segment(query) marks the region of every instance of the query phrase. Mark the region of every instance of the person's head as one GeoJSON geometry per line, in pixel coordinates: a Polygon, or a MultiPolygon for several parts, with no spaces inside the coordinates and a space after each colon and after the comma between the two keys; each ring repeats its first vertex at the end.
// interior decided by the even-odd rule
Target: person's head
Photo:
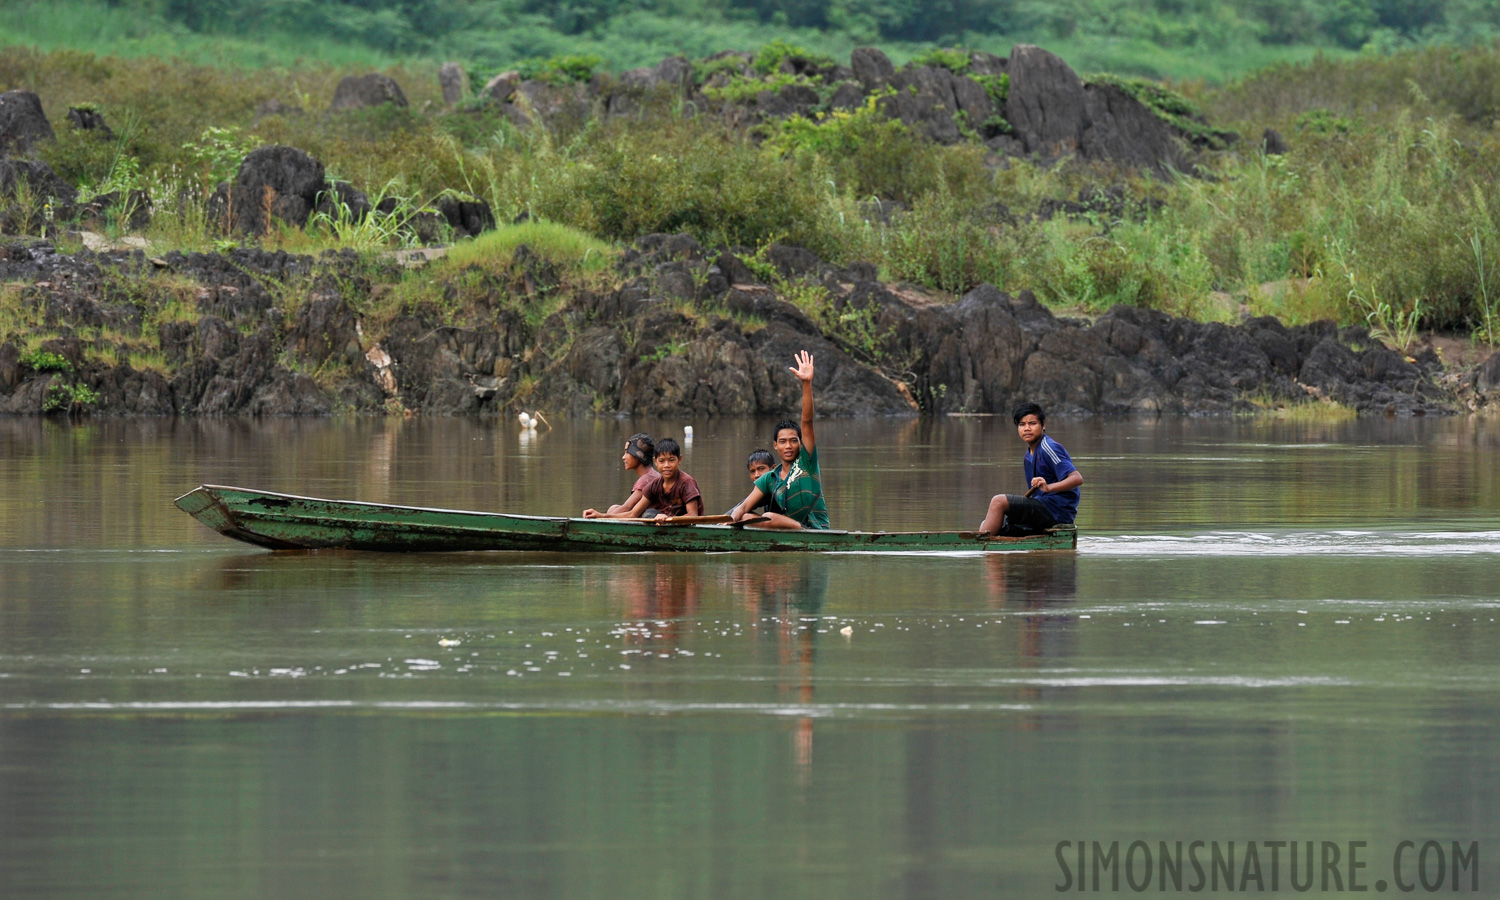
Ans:
{"type": "Polygon", "coordinates": [[[1019,437],[1029,445],[1035,444],[1045,433],[1045,413],[1041,406],[1033,402],[1028,402],[1020,405],[1013,410],[1013,422],[1017,426],[1019,437]]]}
{"type": "Polygon", "coordinates": [[[770,470],[775,466],[775,459],[769,451],[762,449],[758,449],[749,454],[747,461],[747,467],[751,480],[754,481],[770,470]]]}
{"type": "Polygon", "coordinates": [[[626,468],[631,470],[650,465],[655,455],[655,443],[648,433],[637,433],[630,436],[627,440],[622,460],[626,468]]]}
{"type": "Polygon", "coordinates": [[[784,420],[776,425],[774,444],[777,453],[782,461],[789,462],[796,460],[801,448],[801,430],[798,424],[790,420],[784,420]]]}
{"type": "Polygon", "coordinates": [[[681,461],[681,447],[676,441],[670,438],[665,438],[656,443],[655,454],[655,467],[665,477],[669,477],[676,473],[681,461]]]}

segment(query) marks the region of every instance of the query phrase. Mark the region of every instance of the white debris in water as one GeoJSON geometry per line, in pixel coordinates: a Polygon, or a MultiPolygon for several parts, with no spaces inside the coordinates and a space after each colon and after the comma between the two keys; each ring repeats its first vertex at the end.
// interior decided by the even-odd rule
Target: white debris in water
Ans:
{"type": "Polygon", "coordinates": [[[840,629],[840,634],[847,638],[852,636],[853,630],[852,626],[847,625],[840,629]]]}
{"type": "Polygon", "coordinates": [[[439,646],[446,647],[452,647],[461,645],[461,640],[457,639],[442,638],[438,642],[439,646]]]}

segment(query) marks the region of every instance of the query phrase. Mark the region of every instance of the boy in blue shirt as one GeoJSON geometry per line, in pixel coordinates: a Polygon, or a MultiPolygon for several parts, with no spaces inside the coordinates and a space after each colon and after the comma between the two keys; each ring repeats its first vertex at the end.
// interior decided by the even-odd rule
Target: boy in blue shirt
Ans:
{"type": "Polygon", "coordinates": [[[1013,411],[1013,420],[1028,449],[1023,459],[1023,468],[1029,487],[1025,495],[995,495],[978,530],[987,535],[1020,536],[1040,533],[1056,525],[1073,523],[1081,496],[1082,476],[1063,447],[1045,434],[1045,413],[1039,405],[1027,402],[1013,411]]]}

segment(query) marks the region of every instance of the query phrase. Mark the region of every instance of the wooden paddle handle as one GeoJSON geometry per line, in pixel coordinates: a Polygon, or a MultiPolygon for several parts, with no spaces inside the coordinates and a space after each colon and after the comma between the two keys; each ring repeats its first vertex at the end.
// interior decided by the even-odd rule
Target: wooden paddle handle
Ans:
{"type": "Polygon", "coordinates": [[[728,515],[706,515],[704,516],[676,516],[658,517],[652,521],[658,524],[669,525],[688,525],[727,524],[733,522],[733,517],[728,515]]]}

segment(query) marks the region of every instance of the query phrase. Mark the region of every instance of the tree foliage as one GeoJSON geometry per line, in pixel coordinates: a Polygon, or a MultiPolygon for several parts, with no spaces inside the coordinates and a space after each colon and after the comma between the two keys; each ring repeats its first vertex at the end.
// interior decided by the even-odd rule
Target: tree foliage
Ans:
{"type": "Polygon", "coordinates": [[[707,25],[743,22],[840,34],[857,43],[881,41],[951,43],[996,34],[1036,40],[1097,36],[1137,40],[1166,47],[1228,47],[1247,43],[1386,49],[1405,44],[1483,40],[1500,36],[1500,5],[1488,0],[923,0],[521,0],[264,0],[255,4],[226,0],[111,0],[110,6],[138,8],[198,33],[242,34],[260,32],[306,34],[363,44],[390,54],[450,53],[465,49],[484,57],[516,50],[506,33],[539,28],[556,34],[602,36],[642,15],[707,25]]]}

